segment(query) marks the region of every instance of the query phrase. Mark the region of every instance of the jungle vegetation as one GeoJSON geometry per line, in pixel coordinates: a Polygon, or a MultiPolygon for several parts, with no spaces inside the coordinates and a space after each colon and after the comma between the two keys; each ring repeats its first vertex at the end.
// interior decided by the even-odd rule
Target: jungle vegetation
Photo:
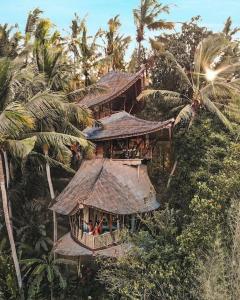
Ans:
{"type": "Polygon", "coordinates": [[[213,32],[200,25],[200,16],[196,16],[182,24],[179,31],[171,31],[176,24],[164,20],[164,13],[171,13],[170,7],[155,0],[142,0],[132,14],[136,25],[136,37],[120,35],[121,16],[114,16],[107,22],[107,30],[99,29],[94,36],[89,36],[86,16],[82,18],[75,14],[66,34],[60,33],[38,7],[29,13],[24,32],[20,32],[17,25],[0,24],[0,182],[1,186],[0,225],[0,300],[19,299],[144,299],[181,300],[185,299],[222,300],[240,300],[240,151],[239,134],[240,112],[240,48],[236,33],[240,30],[234,27],[230,17],[226,21],[221,32],[213,32]],[[53,231],[52,213],[48,208],[52,200],[64,188],[76,171],[82,159],[91,155],[94,146],[85,139],[82,130],[94,122],[90,111],[76,106],[72,91],[77,89],[78,95],[83,96],[96,90],[95,82],[110,70],[135,72],[142,64],[146,64],[150,85],[139,97],[138,101],[145,101],[145,107],[140,116],[150,120],[163,120],[171,117],[175,118],[173,149],[174,168],[170,174],[160,170],[160,160],[154,159],[148,166],[151,177],[161,200],[161,209],[150,218],[144,219],[140,231],[126,238],[134,245],[126,256],[116,259],[101,259],[93,266],[83,265],[78,273],[75,264],[66,259],[54,258],[52,251],[53,231]],[[131,41],[137,43],[129,61],[126,57],[126,52],[131,41]],[[146,30],[154,31],[155,38],[147,41],[146,30]]]}

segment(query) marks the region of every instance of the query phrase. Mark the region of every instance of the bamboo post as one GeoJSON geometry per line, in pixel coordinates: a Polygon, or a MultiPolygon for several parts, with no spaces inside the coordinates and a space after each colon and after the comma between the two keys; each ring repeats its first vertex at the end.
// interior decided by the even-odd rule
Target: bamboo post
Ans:
{"type": "Polygon", "coordinates": [[[132,215],[131,218],[131,232],[134,232],[135,230],[135,215],[132,215]]]}

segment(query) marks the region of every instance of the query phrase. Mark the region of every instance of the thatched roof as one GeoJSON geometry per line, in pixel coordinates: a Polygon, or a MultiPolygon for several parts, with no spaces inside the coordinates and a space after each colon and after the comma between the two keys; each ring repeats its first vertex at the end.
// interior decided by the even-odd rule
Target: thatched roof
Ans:
{"type": "Polygon", "coordinates": [[[135,74],[124,73],[117,71],[112,71],[108,73],[99,80],[97,84],[100,88],[104,88],[104,91],[97,92],[93,94],[92,92],[79,101],[79,105],[88,107],[90,108],[96,105],[100,105],[110,101],[117,97],[121,95],[140,79],[143,77],[144,67],[140,71],[135,74]]]}
{"type": "Polygon", "coordinates": [[[127,160],[94,159],[84,161],[75,175],[68,185],[58,197],[57,196],[56,203],[50,208],[58,213],[66,215],[70,215],[74,213],[78,207],[86,206],[98,209],[109,213],[126,215],[136,213],[148,212],[158,208],[159,204],[156,200],[156,193],[149,179],[146,166],[141,164],[137,165],[131,164],[129,165],[127,160]]]}
{"type": "Polygon", "coordinates": [[[130,248],[130,246],[126,244],[114,245],[102,250],[90,250],[79,244],[73,240],[69,232],[63,236],[63,237],[59,239],[53,249],[55,253],[66,256],[70,256],[74,257],[79,256],[97,256],[118,257],[124,255],[130,248]]]}
{"type": "Polygon", "coordinates": [[[96,127],[88,127],[83,131],[87,138],[92,141],[96,141],[116,139],[139,136],[159,131],[165,128],[169,128],[173,123],[175,119],[171,119],[163,122],[157,122],[144,120],[136,117],[124,111],[117,113],[110,116],[102,118],[98,121],[103,125],[96,127]]]}

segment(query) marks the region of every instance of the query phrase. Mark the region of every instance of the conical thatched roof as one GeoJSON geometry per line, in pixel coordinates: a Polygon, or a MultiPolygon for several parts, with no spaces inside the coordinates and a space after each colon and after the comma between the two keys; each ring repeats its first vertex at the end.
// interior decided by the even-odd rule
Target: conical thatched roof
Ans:
{"type": "Polygon", "coordinates": [[[144,120],[136,117],[124,111],[117,113],[110,116],[102,118],[98,121],[103,125],[96,127],[91,127],[87,128],[83,131],[87,138],[92,141],[101,141],[107,140],[124,138],[138,136],[147,134],[159,131],[165,128],[171,127],[175,119],[171,119],[163,122],[157,122],[144,120]]]}
{"type": "Polygon", "coordinates": [[[85,106],[89,108],[109,102],[121,95],[126,91],[140,79],[142,79],[145,68],[142,68],[140,71],[134,74],[131,74],[118,71],[112,71],[108,73],[99,80],[97,84],[100,87],[106,89],[102,92],[100,92],[93,94],[89,94],[79,101],[79,106],[85,106]]]}
{"type": "Polygon", "coordinates": [[[160,205],[156,200],[156,194],[148,176],[146,166],[142,165],[140,160],[136,166],[136,161],[126,160],[95,159],[93,160],[87,160],[83,162],[80,168],[69,184],[57,198],[55,204],[50,208],[60,214],[69,215],[73,213],[79,207],[86,206],[98,209],[113,214],[121,214],[125,215],[129,214],[147,212],[157,209],[160,205]]]}

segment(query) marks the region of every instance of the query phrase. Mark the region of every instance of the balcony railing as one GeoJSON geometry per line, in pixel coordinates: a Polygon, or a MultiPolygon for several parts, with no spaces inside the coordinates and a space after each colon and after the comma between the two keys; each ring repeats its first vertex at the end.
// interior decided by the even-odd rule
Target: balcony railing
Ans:
{"type": "Polygon", "coordinates": [[[113,233],[108,232],[98,235],[92,235],[88,233],[84,232],[83,232],[80,230],[74,234],[74,237],[82,244],[91,249],[95,249],[94,250],[98,249],[105,248],[119,242],[120,240],[120,230],[118,229],[113,231],[111,232],[113,233]]]}

